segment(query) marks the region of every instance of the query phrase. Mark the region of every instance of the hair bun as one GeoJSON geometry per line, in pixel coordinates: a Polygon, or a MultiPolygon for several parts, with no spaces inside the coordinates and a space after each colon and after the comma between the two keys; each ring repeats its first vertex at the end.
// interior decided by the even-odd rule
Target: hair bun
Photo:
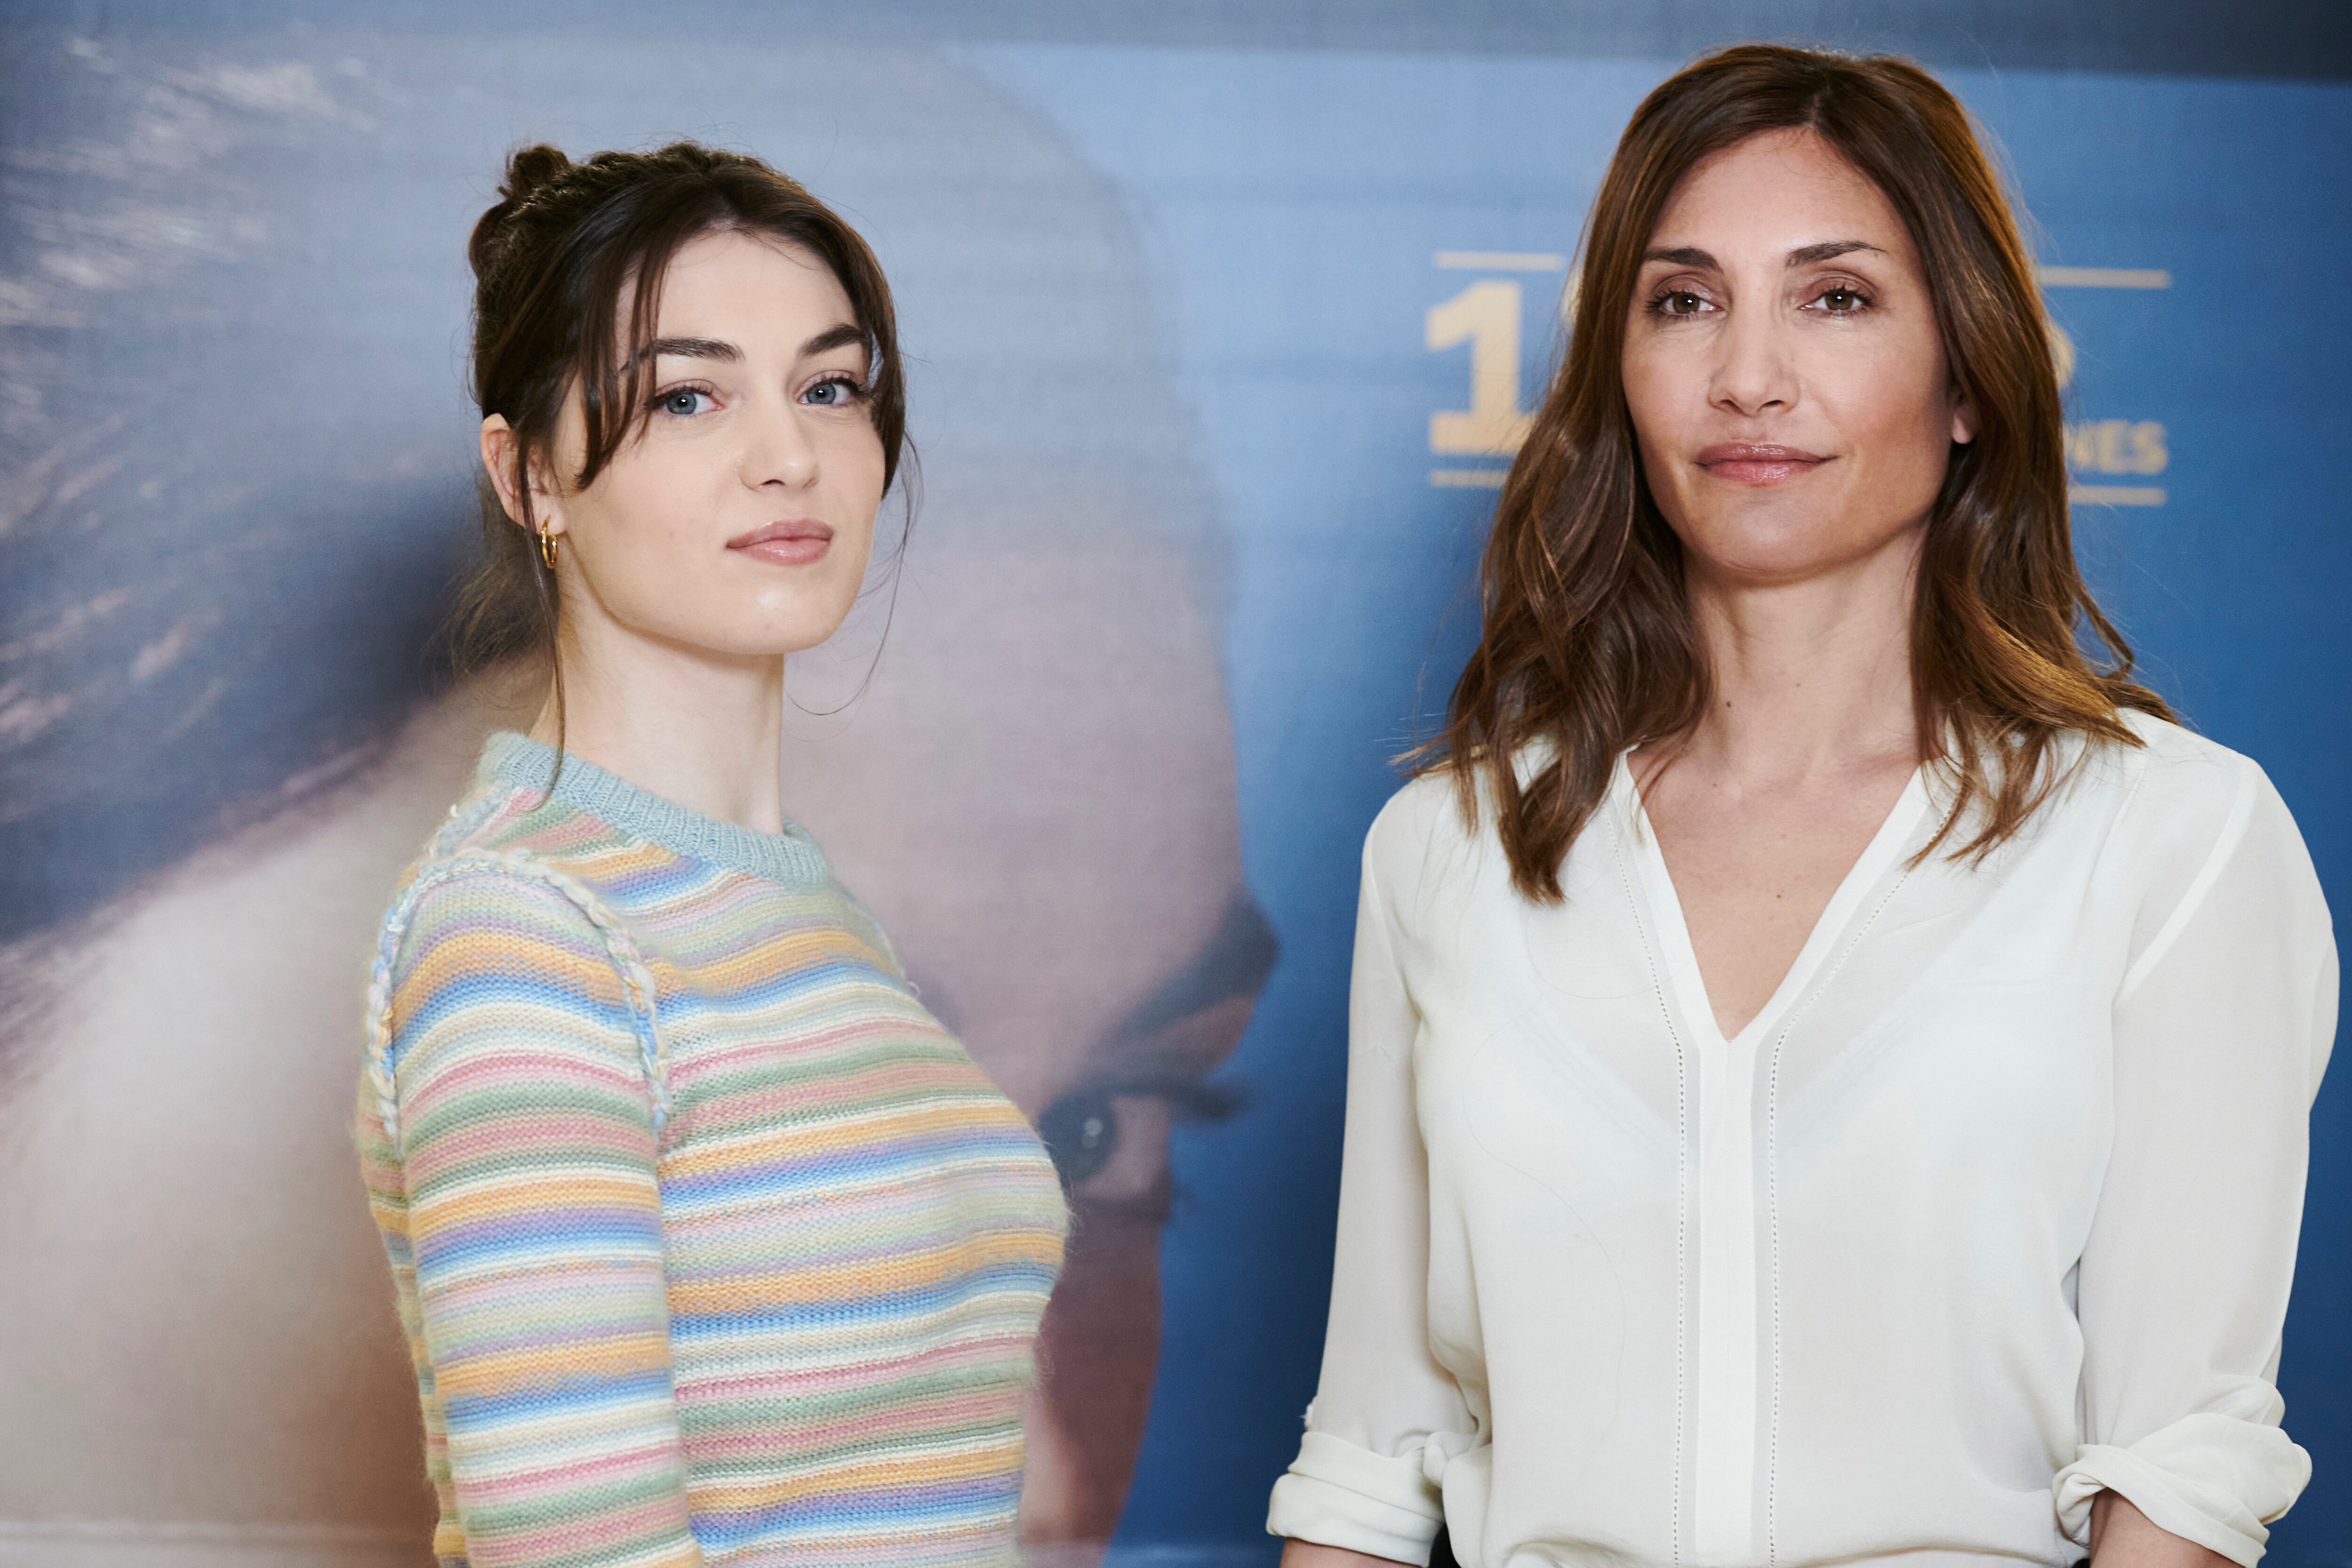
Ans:
{"type": "Polygon", "coordinates": [[[543,142],[520,147],[509,154],[499,193],[508,203],[520,205],[539,190],[559,178],[575,167],[562,151],[543,142]]]}
{"type": "Polygon", "coordinates": [[[472,231],[467,245],[468,260],[478,280],[488,275],[499,253],[501,237],[507,231],[513,215],[536,194],[571,172],[575,167],[562,151],[543,142],[519,147],[509,154],[499,190],[501,200],[484,212],[472,231]]]}

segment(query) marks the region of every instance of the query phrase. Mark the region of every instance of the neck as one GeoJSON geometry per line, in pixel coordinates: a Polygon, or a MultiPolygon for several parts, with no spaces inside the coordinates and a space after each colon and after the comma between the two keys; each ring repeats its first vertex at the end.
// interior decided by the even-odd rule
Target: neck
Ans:
{"type": "Polygon", "coordinates": [[[783,828],[779,778],[784,663],[781,655],[730,656],[649,637],[605,625],[573,631],[561,649],[564,702],[561,737],[552,689],[530,733],[533,739],[565,749],[625,780],[703,816],[753,830],[774,833],[783,828]]]}
{"type": "Polygon", "coordinates": [[[1831,573],[1780,584],[1734,580],[1695,564],[1686,581],[1691,612],[1711,679],[1711,705],[1677,753],[1708,769],[1759,784],[1793,784],[1918,760],[1909,635],[1919,540],[1911,535],[1898,547],[1831,573]]]}

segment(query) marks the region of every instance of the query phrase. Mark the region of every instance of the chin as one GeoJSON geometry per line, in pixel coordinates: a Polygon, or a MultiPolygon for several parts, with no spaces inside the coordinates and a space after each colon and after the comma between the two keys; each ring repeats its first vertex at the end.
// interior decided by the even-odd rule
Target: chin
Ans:
{"type": "Polygon", "coordinates": [[[1857,536],[1823,528],[1817,510],[1797,515],[1751,515],[1692,528],[1675,527],[1688,567],[1706,577],[1728,584],[1759,586],[1801,581],[1833,573],[1874,558],[1915,531],[1902,529],[1857,536]]]}
{"type": "Polygon", "coordinates": [[[1794,525],[1694,531],[1681,533],[1686,562],[1709,577],[1744,584],[1765,584],[1798,580],[1832,568],[1849,557],[1848,552],[1826,548],[1818,530],[1794,525]]]}
{"type": "Polygon", "coordinates": [[[778,658],[806,652],[825,643],[840,630],[845,616],[813,613],[789,617],[746,617],[738,623],[709,618],[639,627],[641,632],[676,647],[727,659],[778,658]]]}

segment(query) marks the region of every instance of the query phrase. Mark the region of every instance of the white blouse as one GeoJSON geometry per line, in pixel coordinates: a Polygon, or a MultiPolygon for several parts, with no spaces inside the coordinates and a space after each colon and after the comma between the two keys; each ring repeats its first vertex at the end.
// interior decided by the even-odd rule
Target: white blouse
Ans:
{"type": "Polygon", "coordinates": [[[1271,1532],[1422,1563],[1443,1519],[1465,1568],[1589,1565],[2068,1563],[2081,1557],[2093,1495],[2112,1488],[2163,1528],[2248,1565],[2310,1475],[2273,1387],[2304,1195],[2308,1111],[2334,1036],[2337,966],[2326,905],[2289,811],[2252,762],[2167,723],[2134,718],[2146,748],[2103,747],[2020,836],[1979,865],[1910,860],[1940,821],[1933,779],[1916,776],[1832,900],[1777,994],[1734,1039],[1717,1031],[1669,877],[1626,767],[1565,861],[1563,905],[1538,906],[1516,894],[1491,821],[1467,833],[1443,777],[1410,784],[1381,813],[1364,851],[1335,1284],[1320,1385],[1297,1460],[1273,1490],[1271,1532]]]}

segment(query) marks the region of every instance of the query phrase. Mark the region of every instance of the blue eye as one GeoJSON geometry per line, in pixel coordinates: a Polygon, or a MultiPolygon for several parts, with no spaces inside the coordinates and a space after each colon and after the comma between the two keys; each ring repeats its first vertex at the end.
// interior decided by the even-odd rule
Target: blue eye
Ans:
{"type": "Polygon", "coordinates": [[[847,376],[837,376],[822,381],[808,389],[803,395],[803,401],[818,406],[839,407],[856,402],[862,391],[856,382],[847,376]]]}
{"type": "Polygon", "coordinates": [[[707,405],[712,402],[709,393],[695,388],[677,388],[658,394],[654,400],[654,406],[658,412],[676,417],[689,417],[705,411],[707,405]]]}

